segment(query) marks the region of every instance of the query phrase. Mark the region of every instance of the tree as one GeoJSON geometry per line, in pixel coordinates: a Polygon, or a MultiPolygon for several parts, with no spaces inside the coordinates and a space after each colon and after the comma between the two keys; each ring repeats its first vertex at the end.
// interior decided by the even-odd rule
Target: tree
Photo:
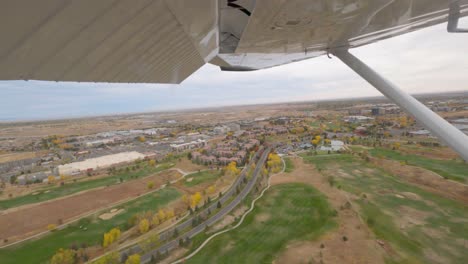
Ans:
{"type": "Polygon", "coordinates": [[[154,167],[156,165],[156,161],[153,159],[152,159],[148,161],[148,165],[154,167]]]}
{"type": "Polygon", "coordinates": [[[120,256],[118,252],[113,252],[106,255],[105,255],[94,262],[92,263],[95,264],[119,264],[120,262],[120,256]]]}
{"type": "Polygon", "coordinates": [[[159,218],[157,214],[156,214],[152,217],[152,222],[150,223],[154,226],[156,226],[160,224],[160,222],[159,218]]]}
{"type": "Polygon", "coordinates": [[[50,261],[50,264],[72,264],[76,263],[76,253],[75,251],[70,249],[66,249],[60,248],[53,256],[50,261]]]}
{"type": "Polygon", "coordinates": [[[202,199],[202,196],[200,192],[196,192],[195,194],[191,196],[191,207],[194,207],[198,205],[202,199]]]}
{"type": "Polygon", "coordinates": [[[207,193],[210,195],[214,194],[216,190],[214,185],[211,185],[209,188],[208,186],[207,193]]]}
{"type": "Polygon", "coordinates": [[[108,232],[103,235],[103,247],[105,248],[107,247],[119,239],[121,235],[121,232],[119,228],[113,228],[108,232]]]}
{"type": "Polygon", "coordinates": [[[186,205],[190,207],[192,203],[191,198],[191,197],[185,194],[184,194],[182,198],[183,201],[186,205]]]}
{"type": "Polygon", "coordinates": [[[169,219],[173,218],[175,215],[174,210],[170,209],[171,210],[167,210],[166,213],[166,218],[169,219]]]}
{"type": "Polygon", "coordinates": [[[157,234],[153,234],[155,235],[152,235],[140,242],[139,245],[143,250],[145,252],[147,252],[153,248],[159,246],[160,244],[159,235],[157,234]]]}
{"type": "Polygon", "coordinates": [[[154,187],[154,183],[152,182],[148,182],[147,187],[149,189],[153,189],[154,187]]]}
{"type": "Polygon", "coordinates": [[[163,209],[159,209],[158,213],[158,217],[161,223],[165,221],[167,216],[166,215],[166,214],[163,209]]]}
{"type": "Polygon", "coordinates": [[[270,153],[268,157],[267,165],[269,169],[273,172],[278,172],[280,171],[282,166],[282,162],[280,157],[278,154],[274,153],[270,153]]]}
{"type": "Polygon", "coordinates": [[[237,167],[237,163],[233,161],[234,162],[230,162],[224,169],[225,173],[225,175],[230,176],[237,176],[240,172],[240,171],[237,167]]]}
{"type": "Polygon", "coordinates": [[[51,175],[49,175],[47,179],[48,179],[48,183],[51,184],[55,183],[56,180],[55,176],[51,175]]]}
{"type": "Polygon", "coordinates": [[[129,256],[125,263],[126,264],[140,264],[140,255],[136,254],[132,254],[134,255],[129,256]]]}
{"type": "Polygon", "coordinates": [[[139,230],[141,234],[145,234],[144,233],[148,232],[150,225],[148,220],[146,219],[142,219],[139,224],[139,230]]]}
{"type": "Polygon", "coordinates": [[[217,203],[217,207],[218,209],[222,207],[221,203],[219,200],[217,203]]]}

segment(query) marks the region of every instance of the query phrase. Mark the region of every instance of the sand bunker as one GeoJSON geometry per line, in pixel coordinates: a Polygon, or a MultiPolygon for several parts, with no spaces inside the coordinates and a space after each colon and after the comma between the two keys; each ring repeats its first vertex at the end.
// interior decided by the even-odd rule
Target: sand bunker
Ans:
{"type": "Polygon", "coordinates": [[[109,213],[105,213],[99,216],[100,219],[103,220],[108,220],[112,218],[116,215],[124,211],[124,209],[114,209],[116,208],[112,209],[109,213]]]}

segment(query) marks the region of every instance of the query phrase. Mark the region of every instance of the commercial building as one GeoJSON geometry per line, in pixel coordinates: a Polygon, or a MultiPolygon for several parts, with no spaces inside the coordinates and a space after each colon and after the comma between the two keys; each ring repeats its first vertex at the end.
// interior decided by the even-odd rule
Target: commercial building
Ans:
{"type": "Polygon", "coordinates": [[[58,171],[60,175],[75,175],[86,171],[100,169],[109,167],[118,164],[132,162],[139,159],[144,159],[145,155],[135,151],[130,152],[126,152],[115,154],[103,156],[95,158],[87,159],[83,161],[71,163],[63,165],[58,166],[58,171]]]}

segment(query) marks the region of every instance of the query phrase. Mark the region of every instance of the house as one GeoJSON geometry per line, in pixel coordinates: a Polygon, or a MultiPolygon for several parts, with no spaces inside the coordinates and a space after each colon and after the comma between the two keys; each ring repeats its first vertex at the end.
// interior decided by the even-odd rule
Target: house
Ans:
{"type": "Polygon", "coordinates": [[[423,129],[424,130],[410,131],[409,133],[410,135],[417,136],[426,136],[430,135],[430,131],[423,129]]]}
{"type": "Polygon", "coordinates": [[[216,157],[212,156],[201,156],[200,158],[200,162],[206,165],[212,165],[216,163],[217,162],[216,157]]]}
{"type": "Polygon", "coordinates": [[[330,142],[330,146],[322,146],[321,145],[320,150],[325,151],[339,151],[344,149],[344,142],[337,140],[333,140],[330,142]]]}
{"type": "Polygon", "coordinates": [[[368,122],[373,120],[375,119],[371,117],[361,116],[348,116],[343,119],[345,122],[352,123],[361,123],[368,122]]]}
{"type": "Polygon", "coordinates": [[[189,142],[187,143],[175,144],[171,144],[170,146],[173,151],[182,151],[190,149],[199,148],[201,148],[205,146],[207,141],[199,139],[198,140],[189,142]]]}

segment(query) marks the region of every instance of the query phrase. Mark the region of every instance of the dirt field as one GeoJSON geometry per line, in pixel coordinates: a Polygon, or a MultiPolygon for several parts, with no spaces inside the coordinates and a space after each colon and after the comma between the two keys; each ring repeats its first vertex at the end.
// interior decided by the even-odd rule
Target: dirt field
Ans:
{"type": "Polygon", "coordinates": [[[147,182],[154,182],[155,188],[157,188],[169,180],[173,180],[181,177],[180,173],[173,171],[169,171],[137,180],[130,181],[125,183],[104,188],[95,189],[74,195],[24,208],[20,208],[15,210],[9,210],[0,215],[0,239],[8,238],[10,241],[26,237],[38,232],[46,230],[47,224],[54,224],[58,225],[62,222],[65,223],[75,218],[80,216],[121,201],[141,195],[149,191],[147,187],[147,182]]]}
{"type": "Polygon", "coordinates": [[[207,167],[193,163],[187,158],[181,158],[181,161],[177,161],[176,166],[175,164],[174,168],[178,168],[182,170],[187,173],[196,171],[204,169],[208,168],[207,167]]]}
{"type": "Polygon", "coordinates": [[[281,184],[292,182],[299,182],[309,184],[316,188],[326,195],[330,203],[338,212],[338,220],[339,226],[338,230],[327,234],[316,241],[303,241],[290,243],[274,263],[304,263],[304,260],[312,257],[316,263],[344,263],[384,263],[383,257],[385,253],[384,249],[379,245],[366,225],[362,223],[358,215],[353,209],[352,200],[349,200],[346,193],[330,186],[326,180],[315,169],[313,165],[306,164],[299,158],[292,158],[293,163],[295,168],[293,172],[280,174],[273,177],[271,181],[272,185],[281,184]],[[347,201],[351,201],[351,208],[340,210],[340,207],[344,205],[347,201]],[[347,236],[348,242],[343,241],[343,236],[347,236]]]}
{"type": "Polygon", "coordinates": [[[390,172],[407,182],[418,186],[430,192],[432,192],[447,198],[456,200],[468,204],[468,186],[454,181],[446,180],[439,175],[431,171],[419,167],[404,165],[397,161],[383,159],[371,158],[372,163],[390,172]]]}
{"type": "Polygon", "coordinates": [[[40,156],[41,154],[42,153],[30,152],[20,152],[16,153],[0,154],[0,163],[2,163],[19,160],[26,159],[34,158],[40,156]]]}
{"type": "Polygon", "coordinates": [[[400,151],[405,153],[418,155],[429,158],[433,159],[448,160],[459,158],[459,155],[455,152],[449,148],[445,147],[435,148],[430,149],[430,151],[424,148],[416,148],[416,149],[403,146],[400,150],[400,151]]]}

